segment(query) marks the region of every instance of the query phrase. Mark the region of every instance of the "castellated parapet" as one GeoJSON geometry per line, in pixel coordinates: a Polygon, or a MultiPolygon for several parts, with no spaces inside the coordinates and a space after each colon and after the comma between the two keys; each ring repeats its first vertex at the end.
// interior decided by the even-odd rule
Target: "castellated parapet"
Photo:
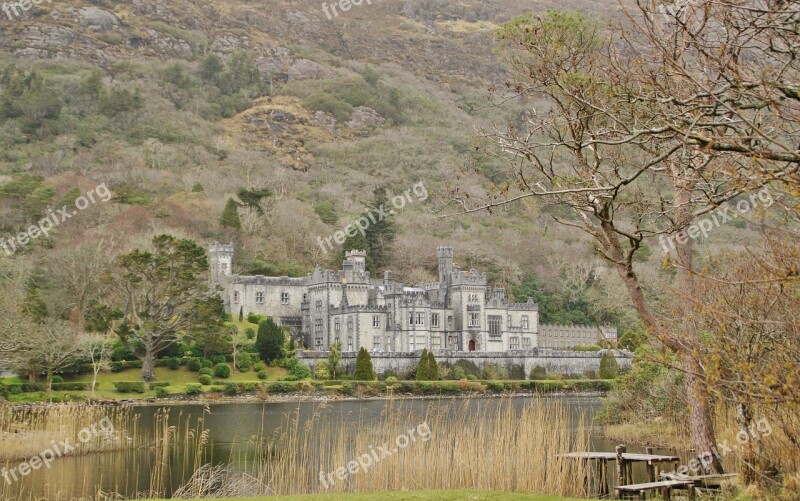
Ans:
{"type": "Polygon", "coordinates": [[[269,316],[285,327],[310,350],[324,352],[334,343],[341,343],[344,352],[354,352],[364,348],[375,353],[412,352],[423,349],[457,352],[512,352],[535,349],[540,346],[538,305],[531,300],[525,303],[512,303],[506,299],[504,287],[492,288],[488,283],[487,275],[476,270],[463,271],[453,262],[454,254],[452,247],[442,246],[437,249],[440,282],[425,282],[413,288],[394,281],[391,271],[385,272],[382,280],[373,280],[366,268],[366,252],[359,250],[347,251],[339,271],[317,267],[302,278],[233,275],[233,245],[216,243],[209,246],[212,280],[224,287],[223,297],[227,308],[233,315],[254,313],[269,316]]]}

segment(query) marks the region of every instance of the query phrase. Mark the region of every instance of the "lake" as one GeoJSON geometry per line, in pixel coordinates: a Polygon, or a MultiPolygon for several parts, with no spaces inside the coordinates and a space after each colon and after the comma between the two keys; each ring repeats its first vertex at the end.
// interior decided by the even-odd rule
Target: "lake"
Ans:
{"type": "MultiPolygon", "coordinates": [[[[207,405],[183,405],[168,407],[153,405],[131,407],[128,412],[138,416],[138,433],[147,439],[137,440],[135,449],[62,458],[54,461],[50,468],[41,468],[16,482],[5,480],[5,495],[26,499],[39,496],[71,498],[83,495],[115,492],[127,497],[151,493],[151,487],[157,484],[167,497],[189,479],[201,464],[227,465],[234,471],[245,471],[244,465],[258,459],[267,464],[288,447],[312,451],[303,457],[301,463],[310,471],[304,477],[310,491],[319,490],[316,473],[333,467],[324,460],[321,443],[337,439],[336,430],[359,429],[361,434],[375,432],[375,447],[364,448],[365,441],[355,450],[355,440],[345,440],[342,446],[352,458],[366,451],[378,460],[381,430],[389,414],[405,422],[401,426],[411,428],[427,420],[436,422],[431,440],[450,423],[461,423],[462,414],[480,417],[488,423],[500,412],[520,412],[537,397],[459,399],[458,398],[387,400],[304,401],[277,403],[230,403],[207,405]],[[158,440],[170,441],[169,453],[155,445],[158,440]],[[276,444],[272,449],[265,447],[267,442],[276,444]]],[[[571,396],[541,397],[545,406],[559,407],[567,417],[557,424],[567,435],[573,430],[584,429],[601,405],[598,397],[571,396]]],[[[591,449],[613,451],[615,445],[593,435],[588,444],[591,449]]],[[[6,469],[20,465],[18,461],[5,464],[6,469]]],[[[642,478],[645,470],[636,468],[635,475],[642,478]]],[[[628,446],[629,451],[636,452],[642,449],[628,446]]],[[[492,429],[479,431],[491,435],[492,429]]],[[[655,452],[672,453],[676,451],[661,450],[655,452]]]]}

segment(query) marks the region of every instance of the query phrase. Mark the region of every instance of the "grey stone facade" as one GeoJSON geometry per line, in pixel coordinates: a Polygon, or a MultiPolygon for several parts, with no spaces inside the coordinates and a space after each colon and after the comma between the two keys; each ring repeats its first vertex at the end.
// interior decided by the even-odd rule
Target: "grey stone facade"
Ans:
{"type": "MultiPolygon", "coordinates": [[[[530,300],[526,304],[507,301],[504,288],[490,286],[485,273],[461,270],[453,260],[453,248],[443,246],[438,249],[438,281],[409,287],[394,280],[391,272],[386,272],[382,280],[375,280],[366,269],[366,254],[361,251],[347,252],[340,271],[316,268],[304,278],[236,275],[232,273],[234,246],[214,243],[210,247],[211,282],[221,286],[226,307],[233,315],[255,313],[272,317],[313,350],[326,352],[333,343],[341,342],[343,352],[356,352],[362,347],[374,353],[414,352],[424,349],[454,352],[526,352],[541,346],[538,305],[530,300]]],[[[582,340],[569,346],[548,342],[547,346],[560,348],[592,343],[583,340],[591,328],[573,327],[572,338],[582,340]]],[[[558,327],[554,332],[560,335],[562,326],[558,327]]]]}
{"type": "Polygon", "coordinates": [[[617,329],[614,327],[604,326],[600,327],[592,326],[561,325],[555,324],[551,325],[543,324],[539,326],[539,348],[564,349],[569,349],[578,346],[584,346],[600,344],[615,347],[617,346],[617,329]]]}

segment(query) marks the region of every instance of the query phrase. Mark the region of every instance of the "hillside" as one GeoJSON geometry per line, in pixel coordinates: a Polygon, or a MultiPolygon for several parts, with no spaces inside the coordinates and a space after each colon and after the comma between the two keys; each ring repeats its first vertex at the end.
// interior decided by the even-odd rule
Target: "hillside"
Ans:
{"type": "MultiPolygon", "coordinates": [[[[483,215],[441,217],[451,191],[480,195],[505,176],[504,167],[478,152],[479,129],[514,119],[514,106],[494,106],[488,88],[504,83],[504,69],[493,53],[493,29],[518,14],[551,8],[576,9],[614,20],[617,3],[585,0],[547,1],[450,2],[443,0],[371,1],[328,18],[318,2],[288,1],[265,2],[157,0],[75,2],[54,0],[3,18],[0,28],[0,78],[3,124],[0,131],[1,234],[13,235],[45,213],[104,183],[115,195],[108,203],[95,204],[15,253],[13,259],[0,258],[4,269],[22,269],[49,303],[69,307],[70,301],[59,295],[58,269],[84,251],[103,264],[118,252],[144,242],[154,232],[171,232],[205,242],[236,241],[239,272],[304,275],[315,263],[336,266],[336,253],[323,251],[317,242],[345,227],[373,202],[373,190],[384,186],[391,197],[422,183],[428,196],[397,210],[398,233],[388,264],[399,279],[411,282],[429,280],[435,271],[435,248],[443,244],[453,244],[462,266],[487,269],[493,281],[511,286],[531,276],[569,301],[588,301],[606,318],[630,318],[615,277],[593,256],[582,235],[552,221],[561,208],[521,204],[483,215]],[[266,191],[260,208],[240,208],[241,231],[219,227],[225,203],[242,189],[266,191]]],[[[648,280],[670,280],[660,269],[660,252],[654,249],[648,262],[642,263],[648,280]]],[[[730,241],[724,228],[712,237],[723,243],[730,241]]]]}

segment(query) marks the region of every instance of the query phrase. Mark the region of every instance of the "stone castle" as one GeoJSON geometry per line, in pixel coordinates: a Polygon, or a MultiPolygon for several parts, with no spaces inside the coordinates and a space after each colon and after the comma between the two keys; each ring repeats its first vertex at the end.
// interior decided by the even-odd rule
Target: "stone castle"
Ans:
{"type": "Polygon", "coordinates": [[[438,282],[420,284],[412,288],[394,281],[391,272],[386,271],[382,280],[375,280],[366,269],[366,254],[362,251],[347,252],[340,271],[324,270],[317,266],[313,272],[301,278],[234,275],[232,271],[234,246],[215,243],[210,246],[211,281],[221,287],[226,307],[233,315],[254,313],[270,316],[313,350],[326,352],[333,343],[341,343],[343,352],[356,352],[362,347],[374,352],[413,352],[424,349],[460,352],[505,352],[538,348],[570,348],[577,345],[590,345],[604,339],[613,345],[616,340],[616,329],[575,326],[539,326],[538,304],[530,300],[526,303],[514,303],[507,300],[504,288],[490,286],[485,273],[474,270],[464,271],[454,262],[453,248],[444,246],[438,249],[438,282]]]}

